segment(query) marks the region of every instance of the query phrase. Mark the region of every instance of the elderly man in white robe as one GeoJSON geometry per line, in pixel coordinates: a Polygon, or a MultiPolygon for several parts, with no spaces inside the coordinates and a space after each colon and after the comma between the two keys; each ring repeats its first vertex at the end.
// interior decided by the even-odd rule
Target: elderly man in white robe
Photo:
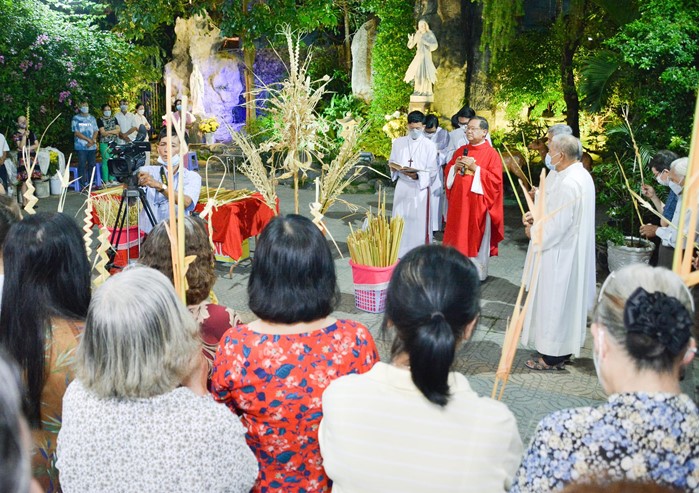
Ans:
{"type": "Polygon", "coordinates": [[[539,354],[524,364],[532,370],[562,370],[572,355],[579,356],[585,338],[587,315],[593,304],[595,292],[595,191],[592,179],[581,163],[582,147],[579,139],[571,135],[557,135],[552,139],[549,151],[556,174],[546,182],[545,215],[532,223],[530,212],[524,218],[527,235],[531,238],[541,238],[541,245],[530,242],[528,254],[529,265],[533,266],[537,250],[542,251],[538,271],[532,271],[528,287],[533,298],[525,320],[522,341],[525,345],[533,346],[539,354]]]}
{"type": "Polygon", "coordinates": [[[431,243],[432,239],[432,229],[430,220],[430,187],[435,181],[438,170],[436,145],[424,136],[424,114],[418,110],[408,113],[408,127],[409,135],[394,139],[389,161],[393,181],[397,181],[394,194],[392,216],[396,217],[401,216],[404,220],[404,227],[398,257],[402,257],[410,250],[420,245],[431,243]]]}

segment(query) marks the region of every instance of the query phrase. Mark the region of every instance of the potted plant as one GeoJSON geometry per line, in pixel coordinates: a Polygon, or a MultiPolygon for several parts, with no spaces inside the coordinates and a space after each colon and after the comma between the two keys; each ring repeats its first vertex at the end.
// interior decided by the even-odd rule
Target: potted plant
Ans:
{"type": "Polygon", "coordinates": [[[214,133],[219,129],[220,125],[216,117],[209,117],[201,120],[199,124],[199,129],[204,135],[206,144],[210,145],[214,143],[214,133]]]}
{"type": "Polygon", "coordinates": [[[50,157],[49,162],[49,166],[46,174],[49,178],[50,184],[50,195],[61,195],[62,191],[61,181],[58,175],[60,170],[59,161],[59,157],[58,153],[54,151],[50,151],[49,155],[50,157]]]}

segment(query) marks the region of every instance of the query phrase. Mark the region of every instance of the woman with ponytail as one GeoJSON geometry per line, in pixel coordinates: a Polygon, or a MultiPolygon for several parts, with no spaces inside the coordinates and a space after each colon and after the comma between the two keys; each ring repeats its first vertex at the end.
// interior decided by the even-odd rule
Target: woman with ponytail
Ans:
{"type": "Polygon", "coordinates": [[[475,394],[462,374],[450,371],[460,342],[469,338],[477,323],[480,307],[480,282],[475,266],[456,249],[437,246],[422,246],[409,252],[396,267],[388,288],[384,328],[394,334],[391,364],[378,362],[367,374],[343,376],[332,382],[323,395],[324,416],[320,427],[319,440],[326,472],[333,481],[333,493],[398,491],[501,492],[509,489],[522,452],[522,444],[514,417],[504,404],[475,394]]]}

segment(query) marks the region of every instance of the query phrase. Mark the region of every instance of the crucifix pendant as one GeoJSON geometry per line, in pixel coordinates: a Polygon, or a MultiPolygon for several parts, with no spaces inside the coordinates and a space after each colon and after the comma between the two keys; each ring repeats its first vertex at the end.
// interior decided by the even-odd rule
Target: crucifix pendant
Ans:
{"type": "Polygon", "coordinates": [[[409,163],[409,167],[411,167],[412,169],[413,161],[411,157],[408,162],[409,163]]]}

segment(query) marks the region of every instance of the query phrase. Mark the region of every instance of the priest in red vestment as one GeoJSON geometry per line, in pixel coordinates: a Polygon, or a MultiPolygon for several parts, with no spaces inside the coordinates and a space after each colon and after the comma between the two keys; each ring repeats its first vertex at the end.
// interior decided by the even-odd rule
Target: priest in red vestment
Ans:
{"type": "Polygon", "coordinates": [[[504,237],[502,174],[503,165],[498,153],[485,139],[489,129],[487,119],[477,116],[469,121],[466,133],[469,143],[459,148],[445,168],[446,193],[449,205],[443,244],[453,246],[473,261],[479,270],[482,281],[487,277],[488,258],[498,254],[498,244],[504,237]]]}

